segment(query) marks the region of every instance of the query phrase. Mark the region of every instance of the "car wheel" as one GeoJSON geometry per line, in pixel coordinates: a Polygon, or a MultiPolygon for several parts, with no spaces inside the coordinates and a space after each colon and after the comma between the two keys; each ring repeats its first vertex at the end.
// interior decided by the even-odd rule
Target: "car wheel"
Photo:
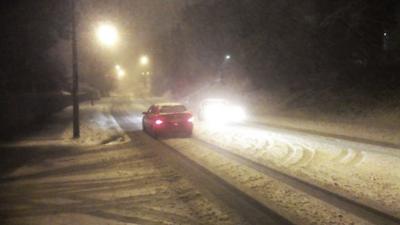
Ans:
{"type": "Polygon", "coordinates": [[[147,130],[145,126],[144,120],[142,120],[142,129],[146,134],[147,132],[147,130]]]}
{"type": "Polygon", "coordinates": [[[192,129],[191,131],[188,131],[185,133],[185,137],[189,138],[192,137],[192,132],[193,134],[192,129]]]}
{"type": "Polygon", "coordinates": [[[158,133],[154,128],[153,126],[152,129],[152,133],[151,131],[153,138],[158,139],[159,135],[158,133]]]}

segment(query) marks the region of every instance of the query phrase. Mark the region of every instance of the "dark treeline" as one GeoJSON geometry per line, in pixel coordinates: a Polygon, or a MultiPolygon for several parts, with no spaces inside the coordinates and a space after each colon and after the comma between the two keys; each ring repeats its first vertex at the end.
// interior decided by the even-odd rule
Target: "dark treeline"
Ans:
{"type": "Polygon", "coordinates": [[[48,52],[56,43],[61,38],[68,39],[69,9],[68,1],[61,1],[43,0],[39,1],[17,0],[15,1],[2,1],[0,4],[0,24],[1,28],[0,37],[0,43],[1,47],[0,56],[0,67],[1,81],[0,85],[2,92],[46,92],[62,89],[66,82],[66,68],[60,63],[55,61],[50,57],[48,52]]]}
{"type": "Polygon", "coordinates": [[[388,86],[396,89],[400,82],[396,74],[399,70],[400,31],[399,24],[399,5],[396,0],[341,0],[337,1],[321,0],[288,0],[284,1],[278,0],[265,1],[261,0],[224,0],[212,1],[198,1],[198,3],[185,7],[181,22],[173,31],[154,40],[158,66],[157,90],[162,91],[174,86],[174,92],[185,92],[185,88],[190,84],[204,84],[216,77],[224,63],[223,58],[225,54],[232,54],[232,59],[228,66],[229,77],[237,82],[244,82],[248,77],[255,88],[272,89],[284,87],[292,90],[333,86],[358,86],[362,89],[367,89],[378,83],[381,87],[388,86]]]}
{"type": "MultiPolygon", "coordinates": [[[[41,93],[56,92],[62,90],[71,91],[71,67],[70,63],[71,55],[71,4],[71,0],[42,0],[38,1],[26,0],[6,0],[0,2],[0,24],[1,28],[0,37],[0,43],[1,47],[0,56],[0,95],[7,95],[21,93],[41,93]],[[61,44],[63,45],[61,49],[56,48],[61,44]]],[[[81,76],[82,84],[81,91],[87,87],[99,89],[105,93],[112,89],[112,81],[106,75],[106,71],[102,62],[97,62],[94,59],[85,61],[91,63],[92,70],[81,76]],[[97,79],[82,79],[93,77],[97,79]]],[[[77,8],[76,13],[79,27],[86,19],[77,8]]],[[[83,50],[79,49],[79,59],[90,56],[83,55],[83,50]]],[[[85,45],[81,43],[77,45],[81,47],[85,45]]],[[[78,33],[78,37],[82,37],[82,34],[78,33]]],[[[80,1],[77,1],[77,5],[80,6],[80,1]]]]}
{"type": "MultiPolygon", "coordinates": [[[[68,64],[58,56],[65,54],[70,56],[70,52],[52,52],[58,43],[65,41],[70,47],[71,25],[70,2],[66,0],[12,0],[8,1],[4,0],[0,2],[0,101],[0,122],[3,128],[0,134],[0,139],[6,139],[20,132],[23,128],[60,110],[71,104],[71,96],[62,91],[67,91],[71,89],[70,75],[67,68],[68,64]]],[[[81,100],[87,100],[89,95],[81,95],[81,100]]]]}

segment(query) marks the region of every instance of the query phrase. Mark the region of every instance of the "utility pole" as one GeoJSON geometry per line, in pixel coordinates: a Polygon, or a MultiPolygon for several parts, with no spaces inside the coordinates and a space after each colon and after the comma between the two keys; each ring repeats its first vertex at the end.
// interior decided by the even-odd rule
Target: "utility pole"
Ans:
{"type": "Polygon", "coordinates": [[[77,139],[78,138],[80,137],[79,104],[79,86],[78,65],[78,61],[77,38],[77,22],[75,10],[75,0],[70,0],[71,4],[71,8],[72,28],[72,65],[73,69],[72,80],[72,90],[73,112],[73,138],[77,139]]]}

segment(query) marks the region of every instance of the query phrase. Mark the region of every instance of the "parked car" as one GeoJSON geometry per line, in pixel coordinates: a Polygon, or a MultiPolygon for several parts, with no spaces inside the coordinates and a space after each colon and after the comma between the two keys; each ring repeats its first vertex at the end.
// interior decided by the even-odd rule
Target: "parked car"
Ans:
{"type": "Polygon", "coordinates": [[[192,135],[193,127],[193,121],[194,121],[192,113],[188,111],[186,107],[182,104],[178,103],[161,103],[150,106],[147,112],[143,112],[143,131],[150,134],[155,137],[158,137],[162,135],[182,134],[188,137],[192,135]]]}

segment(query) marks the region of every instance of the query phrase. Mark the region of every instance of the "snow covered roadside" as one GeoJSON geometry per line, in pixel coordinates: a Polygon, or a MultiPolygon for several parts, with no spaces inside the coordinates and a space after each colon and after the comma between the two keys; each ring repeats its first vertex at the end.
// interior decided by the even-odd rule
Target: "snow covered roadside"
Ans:
{"type": "Polygon", "coordinates": [[[338,143],[318,142],[304,138],[300,138],[293,135],[260,129],[240,126],[213,127],[203,124],[197,124],[195,133],[197,137],[219,146],[257,162],[274,168],[325,188],[389,213],[396,216],[400,217],[400,208],[398,203],[400,199],[400,158],[370,150],[361,144],[352,148],[346,148],[338,143]]]}
{"type": "MultiPolygon", "coordinates": [[[[33,133],[29,136],[13,143],[0,144],[0,149],[4,148],[31,149],[41,148],[49,149],[49,153],[53,149],[57,150],[61,148],[67,149],[74,148],[85,151],[117,144],[123,144],[129,142],[129,138],[121,129],[110,112],[111,108],[111,99],[103,99],[92,105],[88,102],[80,103],[80,127],[81,137],[78,139],[72,139],[72,107],[69,107],[60,112],[53,115],[47,120],[41,129],[33,133]]],[[[27,164],[21,166],[7,176],[20,176],[37,172],[45,171],[48,165],[36,164],[27,164]]],[[[28,155],[33,154],[35,151],[25,153],[28,155]]]]}
{"type": "Polygon", "coordinates": [[[62,111],[51,116],[40,129],[26,137],[22,138],[18,141],[11,144],[3,144],[0,146],[26,146],[49,145],[67,146],[72,145],[85,147],[103,145],[124,143],[130,140],[128,136],[123,131],[119,126],[111,114],[111,99],[103,99],[95,102],[94,106],[89,102],[80,103],[80,139],[73,139],[72,110],[72,106],[68,107],[62,111]]]}
{"type": "MultiPolygon", "coordinates": [[[[71,140],[71,109],[67,109],[53,118],[43,131],[14,145],[10,145],[0,149],[3,155],[2,166],[0,173],[1,182],[0,189],[0,224],[53,224],[57,225],[68,224],[117,224],[164,224],[223,225],[244,224],[241,219],[228,210],[205,197],[190,181],[171,168],[153,149],[152,138],[147,142],[142,140],[129,142],[110,113],[111,100],[104,99],[93,106],[85,103],[81,105],[81,140],[71,140]]],[[[131,121],[125,117],[126,122],[131,126],[131,121]]]]}
{"type": "Polygon", "coordinates": [[[84,147],[123,143],[128,142],[130,139],[121,129],[111,114],[111,98],[96,101],[93,106],[90,102],[85,102],[80,104],[80,139],[73,139],[72,128],[72,106],[68,107],[62,111],[53,115],[45,121],[41,128],[36,130],[29,135],[11,144],[6,143],[1,145],[5,147],[10,145],[14,147],[21,146],[37,146],[48,145],[67,146],[74,145],[84,147]]]}
{"type": "MultiPolygon", "coordinates": [[[[61,137],[64,141],[68,143],[77,144],[87,146],[104,144],[121,143],[129,141],[129,137],[124,133],[117,123],[114,118],[111,114],[111,99],[104,99],[97,102],[93,105],[89,103],[85,103],[81,104],[80,109],[80,125],[81,137],[75,140],[71,138],[72,136],[72,123],[66,128],[61,137]]],[[[70,113],[70,109],[68,109],[65,113],[70,113]]]]}
{"type": "Polygon", "coordinates": [[[365,118],[361,118],[348,121],[330,119],[312,118],[298,118],[290,116],[266,115],[258,115],[252,116],[251,121],[258,123],[264,123],[270,125],[295,129],[298,129],[306,131],[315,132],[327,135],[342,136],[350,138],[367,140],[373,142],[381,143],[400,146],[400,129],[394,125],[398,124],[394,119],[392,124],[389,117],[385,119],[388,120],[384,123],[374,123],[375,117],[385,117],[382,115],[376,115],[369,119],[365,118]]]}
{"type": "Polygon", "coordinates": [[[267,176],[246,166],[229,159],[215,152],[204,145],[200,145],[189,139],[168,139],[164,142],[175,149],[214,173],[235,187],[273,210],[291,221],[295,224],[336,224],[340,225],[361,224],[371,224],[360,218],[354,216],[340,209],[333,207],[326,203],[320,200],[310,196],[283,183],[267,176]]]}

